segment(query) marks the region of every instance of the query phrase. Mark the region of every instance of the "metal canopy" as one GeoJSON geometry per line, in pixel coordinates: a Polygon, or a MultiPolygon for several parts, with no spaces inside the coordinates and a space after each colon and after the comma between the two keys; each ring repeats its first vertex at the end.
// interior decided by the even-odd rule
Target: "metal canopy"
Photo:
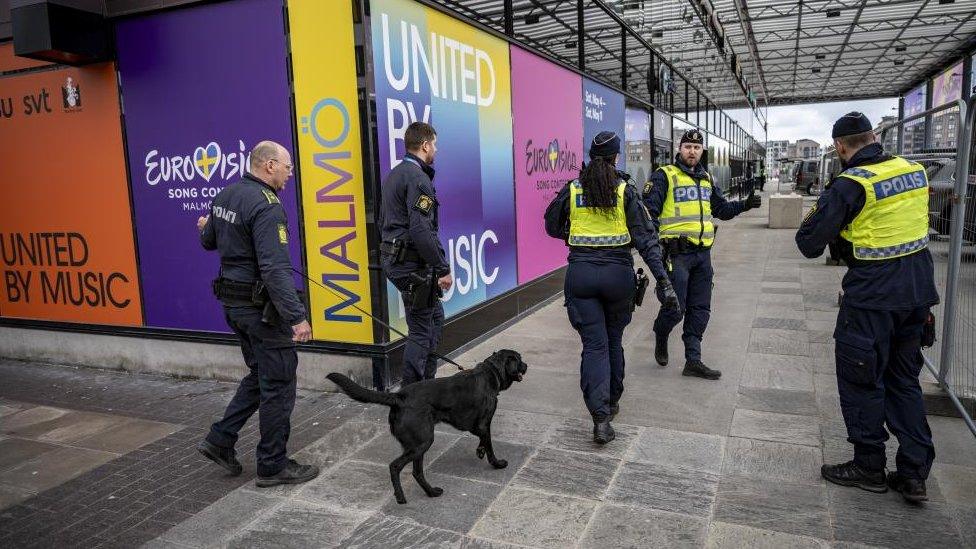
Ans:
{"type": "MultiPolygon", "coordinates": [[[[724,52],[705,25],[707,0],[603,0],[602,5],[596,0],[431,0],[504,33],[507,3],[511,6],[513,37],[567,63],[579,67],[580,55],[578,40],[580,13],[584,30],[582,60],[586,71],[622,87],[622,56],[627,52],[627,91],[655,103],[654,91],[646,85],[652,57],[634,36],[639,36],[654,48],[657,68],[663,58],[716,105],[723,108],[748,107],[746,88],[754,92],[758,106],[896,96],[966,52],[976,43],[976,0],[711,0],[710,4],[725,31],[724,52]],[[618,21],[606,12],[613,11],[635,32],[623,38],[618,21]],[[731,54],[737,55],[745,86],[733,75],[731,54]]],[[[686,107],[679,77],[675,110],[695,110],[699,103],[692,97],[686,107]]]]}

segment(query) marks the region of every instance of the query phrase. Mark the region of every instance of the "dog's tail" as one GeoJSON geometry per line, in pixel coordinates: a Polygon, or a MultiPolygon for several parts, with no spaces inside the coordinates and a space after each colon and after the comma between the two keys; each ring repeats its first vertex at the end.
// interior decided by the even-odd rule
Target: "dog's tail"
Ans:
{"type": "Polygon", "coordinates": [[[338,373],[329,373],[327,378],[339,386],[342,391],[355,400],[362,402],[382,404],[388,406],[398,406],[401,400],[398,394],[392,393],[385,393],[367,389],[359,385],[346,376],[338,373]]]}

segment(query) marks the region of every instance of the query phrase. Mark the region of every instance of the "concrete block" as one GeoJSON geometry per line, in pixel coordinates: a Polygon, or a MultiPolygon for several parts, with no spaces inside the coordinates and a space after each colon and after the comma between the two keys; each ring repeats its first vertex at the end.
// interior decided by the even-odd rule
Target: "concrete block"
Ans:
{"type": "Polygon", "coordinates": [[[778,229],[787,229],[798,228],[801,224],[803,213],[803,200],[802,196],[794,194],[786,195],[774,194],[769,199],[769,228],[778,229]]]}

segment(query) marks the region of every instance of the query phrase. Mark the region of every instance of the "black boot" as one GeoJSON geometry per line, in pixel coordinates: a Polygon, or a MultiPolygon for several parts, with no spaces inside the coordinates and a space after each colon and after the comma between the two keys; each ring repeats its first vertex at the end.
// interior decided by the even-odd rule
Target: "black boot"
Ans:
{"type": "Polygon", "coordinates": [[[897,471],[888,475],[887,482],[888,487],[902,494],[903,498],[907,501],[913,503],[919,503],[928,500],[925,482],[924,480],[906,477],[897,471]]]}
{"type": "Polygon", "coordinates": [[[668,347],[668,336],[655,333],[655,361],[661,366],[666,366],[669,360],[668,347]]]}
{"type": "Polygon", "coordinates": [[[232,448],[222,448],[215,445],[204,439],[197,447],[198,451],[204,456],[226,469],[232,476],[237,476],[241,474],[243,468],[236,458],[236,454],[232,448]]]}
{"type": "Polygon", "coordinates": [[[311,480],[318,476],[319,472],[319,466],[299,464],[293,460],[289,459],[284,469],[272,476],[264,477],[260,475],[256,481],[256,486],[261,487],[269,487],[281,484],[297,484],[306,482],[311,480]]]}
{"type": "Polygon", "coordinates": [[[681,375],[699,377],[710,380],[717,380],[722,376],[720,371],[711,369],[699,360],[687,361],[681,375]]]}
{"type": "Polygon", "coordinates": [[[594,425],[593,432],[594,443],[605,444],[611,441],[615,438],[615,433],[610,423],[610,416],[593,416],[594,425]]]}
{"type": "Polygon", "coordinates": [[[857,487],[872,492],[879,493],[883,493],[887,492],[888,488],[885,481],[885,475],[884,471],[874,472],[868,471],[857,465],[852,461],[834,465],[822,465],[821,472],[823,478],[835,484],[843,486],[857,487]]]}

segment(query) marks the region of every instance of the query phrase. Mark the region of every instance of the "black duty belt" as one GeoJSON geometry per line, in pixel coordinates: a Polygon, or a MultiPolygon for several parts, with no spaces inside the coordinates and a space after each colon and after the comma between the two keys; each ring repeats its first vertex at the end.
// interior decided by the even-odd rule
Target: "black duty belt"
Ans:
{"type": "Polygon", "coordinates": [[[423,263],[424,260],[413,246],[399,241],[393,242],[385,241],[380,244],[380,251],[384,254],[392,256],[397,264],[407,261],[412,262],[423,263]]]}
{"type": "Polygon", "coordinates": [[[267,301],[267,292],[264,283],[260,281],[249,283],[241,282],[223,278],[219,278],[214,280],[212,284],[214,294],[219,300],[258,306],[263,306],[267,301]]]}

